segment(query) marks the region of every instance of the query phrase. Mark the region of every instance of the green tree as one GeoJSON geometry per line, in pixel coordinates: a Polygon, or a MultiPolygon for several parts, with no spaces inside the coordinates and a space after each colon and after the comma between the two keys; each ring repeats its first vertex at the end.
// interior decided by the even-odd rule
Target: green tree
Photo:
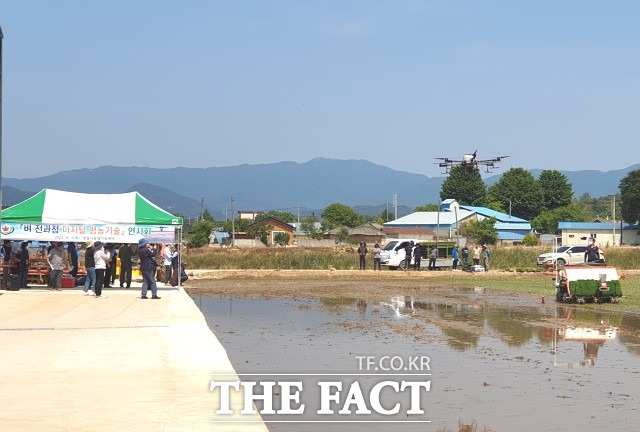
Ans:
{"type": "Polygon", "coordinates": [[[228,220],[222,224],[223,231],[231,233],[232,229],[236,232],[244,232],[246,227],[255,222],[250,219],[238,218],[232,220],[234,221],[228,220]]]}
{"type": "Polygon", "coordinates": [[[313,213],[304,219],[301,223],[300,227],[301,231],[305,233],[310,238],[318,240],[323,238],[324,236],[322,229],[315,224],[319,221],[318,220],[313,213]]]}
{"type": "Polygon", "coordinates": [[[326,207],[321,213],[323,220],[323,226],[327,229],[331,229],[339,226],[354,227],[358,226],[361,222],[361,217],[355,210],[341,203],[333,203],[326,207]]]}
{"type": "Polygon", "coordinates": [[[634,224],[640,221],[640,170],[633,170],[628,173],[620,182],[619,186],[622,203],[622,208],[621,215],[623,220],[628,223],[634,224]]]}
{"type": "Polygon", "coordinates": [[[538,240],[534,234],[530,232],[523,237],[523,239],[522,243],[526,246],[535,246],[538,244],[538,240]]]}
{"type": "Polygon", "coordinates": [[[570,205],[573,197],[573,189],[566,176],[559,171],[555,170],[543,170],[538,178],[538,182],[542,191],[543,197],[543,206],[544,210],[553,210],[557,208],[570,205]]]}
{"type": "Polygon", "coordinates": [[[348,228],[344,227],[342,227],[338,229],[336,233],[336,237],[340,243],[344,243],[349,237],[349,232],[348,228]]]}
{"type": "Polygon", "coordinates": [[[245,228],[245,232],[250,236],[260,240],[263,244],[268,245],[268,237],[269,233],[273,228],[272,226],[266,223],[261,222],[257,222],[250,225],[245,228]]]}
{"type": "Polygon", "coordinates": [[[274,236],[274,244],[280,245],[281,246],[285,246],[289,244],[290,237],[288,233],[282,232],[276,232],[274,236]]]}
{"type": "Polygon", "coordinates": [[[209,244],[210,236],[213,230],[213,222],[206,220],[202,220],[192,225],[192,229],[190,233],[185,234],[189,247],[193,248],[197,248],[202,247],[209,244]]]}
{"type": "Polygon", "coordinates": [[[561,222],[584,222],[588,221],[583,209],[580,205],[572,204],[566,206],[543,212],[532,219],[531,223],[532,227],[536,232],[544,234],[554,234],[558,233],[558,224],[561,222]]]}
{"type": "Polygon", "coordinates": [[[496,218],[486,218],[479,221],[477,220],[471,220],[460,225],[460,234],[482,244],[495,244],[498,238],[498,234],[495,226],[496,218]]]}
{"type": "Polygon", "coordinates": [[[375,221],[376,223],[383,224],[394,219],[394,215],[392,211],[386,206],[381,212],[381,213],[376,216],[375,221]]]}
{"type": "Polygon", "coordinates": [[[489,208],[496,211],[503,213],[507,213],[510,209],[505,209],[502,203],[495,197],[491,191],[490,190],[487,194],[486,198],[485,207],[489,208]]]}
{"type": "Polygon", "coordinates": [[[439,210],[439,205],[437,204],[426,204],[417,207],[413,210],[416,212],[438,212],[439,210]]]}
{"type": "Polygon", "coordinates": [[[512,168],[503,174],[499,181],[490,187],[489,191],[502,205],[506,209],[511,208],[511,214],[518,217],[529,220],[538,215],[542,210],[541,205],[543,198],[542,191],[540,185],[529,171],[522,168],[512,168]]]}
{"type": "Polygon", "coordinates": [[[609,219],[613,218],[618,219],[622,219],[622,206],[620,205],[616,206],[616,213],[615,218],[612,214],[612,206],[614,197],[619,204],[621,200],[621,195],[611,195],[603,197],[592,197],[587,193],[585,193],[572,202],[582,207],[587,220],[604,219],[609,219]]]}
{"type": "Polygon", "coordinates": [[[265,214],[266,217],[272,217],[286,223],[291,223],[296,222],[297,218],[296,217],[293,213],[286,211],[271,210],[266,213],[265,214]]]}
{"type": "Polygon", "coordinates": [[[487,188],[477,168],[469,169],[461,165],[451,167],[451,169],[448,176],[443,183],[441,188],[440,195],[441,200],[450,199],[454,199],[462,205],[481,206],[485,205],[485,200],[487,192],[487,188]]]}
{"type": "Polygon", "coordinates": [[[202,215],[203,220],[209,221],[212,222],[215,220],[209,211],[210,210],[204,209],[202,215]]]}

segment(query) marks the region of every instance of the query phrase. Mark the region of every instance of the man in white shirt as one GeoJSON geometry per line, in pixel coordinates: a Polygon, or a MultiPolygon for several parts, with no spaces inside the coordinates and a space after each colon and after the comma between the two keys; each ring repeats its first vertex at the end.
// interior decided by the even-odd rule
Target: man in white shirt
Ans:
{"type": "Polygon", "coordinates": [[[49,277],[49,287],[56,290],[61,290],[61,285],[64,269],[67,265],[68,261],[68,257],[63,242],[58,242],[55,248],[51,249],[47,257],[48,262],[51,268],[51,271],[49,277]]]}
{"type": "Polygon", "coordinates": [[[171,285],[172,267],[173,250],[172,245],[166,244],[163,251],[163,263],[165,271],[164,274],[164,281],[165,285],[171,285]]]}

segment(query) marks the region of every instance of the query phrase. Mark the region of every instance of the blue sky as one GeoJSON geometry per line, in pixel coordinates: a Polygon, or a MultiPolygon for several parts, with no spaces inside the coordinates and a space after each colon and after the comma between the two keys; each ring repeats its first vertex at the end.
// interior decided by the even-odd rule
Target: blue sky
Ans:
{"type": "Polygon", "coordinates": [[[104,166],[215,167],[288,161],[305,162],[313,158],[363,159],[398,170],[440,177],[434,157],[459,158],[477,148],[479,158],[510,155],[501,165],[501,171],[514,167],[574,170],[592,169],[606,171],[624,168],[637,163],[640,126],[640,2],[634,1],[355,1],[166,1],[162,0],[58,1],[4,0],[0,5],[0,25],[3,31],[3,177],[37,177],[67,170],[104,166]]]}

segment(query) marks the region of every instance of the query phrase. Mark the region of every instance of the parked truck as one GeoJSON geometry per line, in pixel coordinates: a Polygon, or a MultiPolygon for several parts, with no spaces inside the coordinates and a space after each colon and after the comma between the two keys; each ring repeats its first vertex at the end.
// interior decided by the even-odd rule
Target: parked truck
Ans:
{"type": "MultiPolygon", "coordinates": [[[[416,239],[408,238],[390,240],[384,247],[381,253],[381,266],[387,266],[389,270],[394,270],[405,267],[405,262],[407,258],[405,255],[405,248],[406,244],[412,242],[419,245],[422,253],[421,267],[427,267],[428,263],[430,249],[437,244],[438,256],[436,263],[436,268],[441,269],[446,268],[451,266],[451,251],[455,243],[453,242],[439,242],[437,243],[433,241],[427,242],[416,239]]],[[[415,263],[413,257],[409,257],[410,267],[415,263]]]]}

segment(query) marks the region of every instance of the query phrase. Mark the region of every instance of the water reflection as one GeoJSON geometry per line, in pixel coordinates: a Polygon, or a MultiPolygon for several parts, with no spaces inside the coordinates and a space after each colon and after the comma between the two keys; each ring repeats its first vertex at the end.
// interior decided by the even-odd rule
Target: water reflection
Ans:
{"type": "MultiPolygon", "coordinates": [[[[469,290],[465,295],[433,298],[397,296],[379,302],[364,298],[292,299],[271,299],[194,296],[195,300],[212,328],[227,350],[232,363],[239,373],[316,373],[357,372],[354,356],[371,355],[429,355],[433,366],[433,390],[425,402],[434,426],[428,429],[407,427],[402,431],[425,430],[449,430],[461,418],[474,419],[494,430],[544,430],[565,431],[636,430],[635,424],[626,422],[635,415],[639,419],[636,363],[640,348],[640,317],[630,314],[602,312],[596,307],[531,303],[505,301],[497,306],[483,290],[469,290]],[[586,419],[578,424],[575,419],[586,419]]],[[[275,431],[302,431],[299,427],[269,428],[275,431]]],[[[365,430],[347,426],[338,430],[365,430]]]]}
{"type": "MultiPolygon", "coordinates": [[[[298,307],[333,314],[347,314],[354,311],[362,318],[372,319],[377,325],[381,319],[408,320],[424,323],[427,328],[441,336],[451,349],[461,352],[480,347],[482,338],[496,338],[511,348],[516,349],[533,342],[550,347],[550,351],[556,355],[558,343],[579,344],[583,347],[585,365],[595,365],[601,348],[607,341],[616,341],[623,344],[629,352],[640,356],[640,317],[635,315],[625,315],[621,313],[605,313],[595,309],[581,309],[567,305],[547,305],[530,307],[489,305],[477,299],[484,294],[484,290],[473,289],[468,291],[472,297],[465,300],[416,298],[408,296],[395,296],[386,301],[371,301],[367,299],[338,297],[304,301],[298,307]]],[[[271,301],[254,299],[262,314],[268,315],[271,301]]],[[[233,317],[233,297],[225,297],[228,317],[233,317]]]]}

